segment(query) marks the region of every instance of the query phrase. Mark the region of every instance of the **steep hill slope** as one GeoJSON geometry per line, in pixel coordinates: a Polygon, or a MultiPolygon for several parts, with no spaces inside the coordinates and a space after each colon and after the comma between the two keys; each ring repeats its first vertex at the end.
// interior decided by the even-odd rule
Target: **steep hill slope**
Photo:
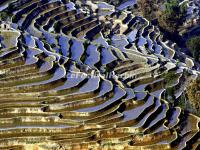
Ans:
{"type": "Polygon", "coordinates": [[[1,4],[4,14],[9,15],[6,21],[1,22],[0,77],[0,149],[42,149],[46,150],[61,149],[155,149],[198,149],[200,141],[199,136],[200,118],[183,110],[175,104],[186,88],[188,82],[200,75],[192,59],[180,52],[176,44],[164,39],[159,30],[144,18],[130,14],[125,8],[133,3],[126,2],[117,7],[103,2],[99,3],[87,2],[80,8],[80,1],[72,2],[65,0],[9,0],[1,4]],[[122,7],[122,11],[117,8],[122,7]]]}

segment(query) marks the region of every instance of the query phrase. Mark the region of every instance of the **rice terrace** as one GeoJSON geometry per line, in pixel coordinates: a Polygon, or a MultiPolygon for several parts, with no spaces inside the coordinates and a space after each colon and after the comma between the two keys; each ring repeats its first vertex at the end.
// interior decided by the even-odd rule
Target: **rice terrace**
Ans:
{"type": "Polygon", "coordinates": [[[0,150],[200,150],[200,0],[0,0],[0,150]]]}

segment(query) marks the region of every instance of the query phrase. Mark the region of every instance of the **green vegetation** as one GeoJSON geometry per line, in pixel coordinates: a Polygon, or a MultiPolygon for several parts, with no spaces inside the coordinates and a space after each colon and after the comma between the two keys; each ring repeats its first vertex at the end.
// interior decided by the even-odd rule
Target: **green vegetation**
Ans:
{"type": "Polygon", "coordinates": [[[165,74],[164,73],[163,77],[165,81],[165,85],[164,83],[165,87],[163,88],[166,88],[166,92],[164,98],[167,99],[170,103],[174,103],[174,93],[175,89],[174,89],[173,85],[178,79],[178,75],[174,73],[176,72],[169,72],[165,74]]]}
{"type": "Polygon", "coordinates": [[[187,100],[187,95],[184,91],[183,94],[177,99],[177,103],[176,106],[180,107],[180,108],[189,112],[198,116],[200,116],[200,111],[196,111],[198,110],[192,105],[190,101],[187,100]]]}
{"type": "Polygon", "coordinates": [[[164,73],[165,84],[166,82],[166,87],[172,86],[174,83],[175,82],[179,79],[176,79],[179,77],[174,73],[176,72],[169,72],[165,74],[164,73]]]}
{"type": "Polygon", "coordinates": [[[159,0],[139,0],[138,3],[139,8],[143,16],[144,17],[151,21],[152,20],[157,19],[158,21],[159,26],[166,31],[170,33],[174,33],[178,32],[179,27],[182,25],[185,19],[186,14],[187,10],[187,6],[185,2],[181,5],[179,5],[179,1],[177,0],[167,0],[166,2],[162,0],[158,1],[159,0]]]}
{"type": "Polygon", "coordinates": [[[6,21],[11,19],[10,18],[12,17],[12,14],[7,10],[8,11],[4,11],[0,12],[0,20],[6,21]]]}
{"type": "Polygon", "coordinates": [[[83,42],[84,49],[88,49],[87,48],[90,44],[91,43],[87,40],[83,42]]]}
{"type": "Polygon", "coordinates": [[[200,77],[197,78],[197,79],[191,82],[189,86],[188,86],[186,91],[187,95],[188,98],[190,103],[197,111],[198,112],[200,112],[200,100],[199,102],[200,98],[200,77]]]}
{"type": "Polygon", "coordinates": [[[110,39],[107,40],[108,45],[111,45],[112,43],[110,39]]]}
{"type": "MultiPolygon", "coordinates": [[[[80,11],[74,10],[69,12],[65,7],[69,0],[53,1],[46,4],[33,1],[23,0],[10,3],[14,12],[28,12],[17,16],[12,22],[6,21],[6,30],[1,31],[1,42],[0,85],[0,111],[1,120],[0,124],[3,131],[0,137],[2,149],[90,149],[168,149],[175,149],[183,145],[185,148],[199,146],[195,136],[199,134],[199,118],[187,112],[196,113],[199,108],[199,81],[192,82],[186,92],[186,83],[199,72],[196,65],[192,68],[187,67],[182,62],[190,65],[190,60],[185,61],[185,56],[181,55],[177,44],[172,42],[155,26],[157,19],[150,23],[141,17],[131,13],[127,10],[117,11],[106,15],[96,14],[91,14],[90,7],[95,8],[92,4],[84,4],[80,11]],[[112,46],[114,42],[113,36],[122,37],[118,44],[112,46]],[[117,12],[123,14],[117,19],[117,12]],[[11,137],[20,137],[20,145],[17,139],[11,137]],[[185,129],[190,132],[183,136],[185,129]],[[140,49],[138,45],[143,45],[144,49],[140,49]],[[133,39],[127,43],[127,38],[133,39]],[[55,30],[59,34],[52,34],[55,30]],[[138,122],[141,126],[137,127],[138,122]]],[[[146,17],[151,18],[157,17],[155,13],[163,0],[140,0],[146,4],[142,6],[146,17]]],[[[167,0],[166,9],[160,9],[164,12],[171,15],[176,12],[171,7],[178,3],[167,0]]],[[[98,6],[106,9],[107,4],[103,3],[98,6]]],[[[73,0],[69,2],[76,2],[81,7],[81,2],[73,0]]],[[[70,3],[70,8],[74,4],[70,3]]]]}
{"type": "Polygon", "coordinates": [[[183,109],[187,110],[187,105],[186,101],[185,92],[177,99],[178,101],[177,106],[181,107],[183,109]]]}
{"type": "Polygon", "coordinates": [[[0,15],[0,19],[2,20],[6,20],[8,16],[7,17],[7,13],[3,12],[1,12],[0,15]]]}
{"type": "Polygon", "coordinates": [[[77,4],[75,4],[75,8],[78,9],[80,9],[80,6],[77,4]]]}
{"type": "Polygon", "coordinates": [[[158,22],[160,27],[161,27],[165,30],[171,33],[175,33],[177,32],[179,27],[183,24],[185,17],[187,9],[186,3],[184,3],[181,5],[180,6],[178,0],[169,0],[164,4],[165,8],[165,9],[157,13],[158,17],[158,22]]]}
{"type": "Polygon", "coordinates": [[[187,40],[186,45],[188,49],[189,49],[193,56],[195,60],[195,61],[199,61],[200,63],[200,36],[197,36],[193,37],[187,40]]]}
{"type": "Polygon", "coordinates": [[[157,4],[156,1],[158,0],[141,0],[139,1],[138,2],[138,6],[142,13],[143,17],[148,18],[146,19],[151,20],[155,18],[156,16],[155,12],[156,12],[158,8],[156,4],[157,4]]]}
{"type": "MultiPolygon", "coordinates": [[[[169,95],[169,96],[173,97],[174,93],[174,91],[173,87],[168,87],[170,88],[166,88],[166,92],[167,96],[169,95]]],[[[165,97],[165,99],[169,99],[167,98],[169,97],[165,97]]]]}

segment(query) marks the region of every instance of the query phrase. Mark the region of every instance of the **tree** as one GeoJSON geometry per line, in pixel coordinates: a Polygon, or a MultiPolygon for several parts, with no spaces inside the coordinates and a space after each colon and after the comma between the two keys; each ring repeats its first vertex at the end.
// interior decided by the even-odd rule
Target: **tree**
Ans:
{"type": "Polygon", "coordinates": [[[7,12],[1,12],[0,15],[0,20],[6,21],[8,19],[9,15],[8,16],[7,12]]]}
{"type": "Polygon", "coordinates": [[[187,40],[186,43],[186,47],[189,49],[193,56],[195,60],[196,61],[200,61],[200,36],[196,36],[194,37],[193,37],[187,40]]]}
{"type": "Polygon", "coordinates": [[[184,3],[181,5],[180,6],[178,0],[168,0],[165,4],[164,10],[159,11],[157,14],[159,26],[166,30],[167,31],[171,33],[177,32],[178,31],[178,27],[184,23],[182,22],[184,22],[187,10],[187,6],[186,3],[184,3]]]}
{"type": "Polygon", "coordinates": [[[200,112],[200,100],[199,102],[200,98],[200,77],[198,77],[198,78],[190,83],[186,90],[187,95],[190,102],[193,107],[196,108],[197,111],[200,112]]]}
{"type": "Polygon", "coordinates": [[[138,6],[140,9],[142,13],[143,17],[144,17],[149,20],[152,20],[156,17],[155,12],[156,12],[158,8],[157,7],[157,0],[141,0],[139,1],[138,2],[138,6]]]}

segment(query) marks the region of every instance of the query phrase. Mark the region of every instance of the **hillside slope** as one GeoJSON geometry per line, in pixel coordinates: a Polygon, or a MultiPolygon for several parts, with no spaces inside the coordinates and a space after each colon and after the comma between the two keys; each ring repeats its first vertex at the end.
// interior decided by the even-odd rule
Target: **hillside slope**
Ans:
{"type": "Polygon", "coordinates": [[[126,8],[133,5],[133,1],[125,2],[117,7],[103,2],[97,3],[88,1],[82,6],[80,1],[72,2],[68,0],[7,0],[1,5],[5,20],[1,22],[0,39],[0,143],[0,149],[25,149],[29,150],[40,149],[46,150],[63,149],[139,149],[163,149],[199,149],[200,140],[199,136],[200,118],[185,111],[175,104],[180,96],[181,97],[189,82],[199,76],[193,59],[181,52],[176,44],[164,39],[158,28],[144,18],[131,14],[126,8]]]}

